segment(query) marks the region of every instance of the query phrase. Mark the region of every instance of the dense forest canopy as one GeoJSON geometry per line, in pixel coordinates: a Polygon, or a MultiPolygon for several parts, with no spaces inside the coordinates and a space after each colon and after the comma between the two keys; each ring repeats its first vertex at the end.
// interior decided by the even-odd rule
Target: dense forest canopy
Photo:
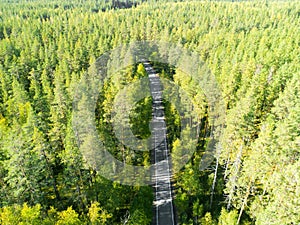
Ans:
{"type": "MultiPolygon", "coordinates": [[[[153,62],[153,66],[160,72],[160,76],[170,79],[183,88],[197,107],[195,113],[201,121],[197,150],[186,166],[174,175],[175,204],[179,224],[275,224],[300,224],[300,27],[300,5],[299,1],[141,1],[49,1],[1,0],[0,5],[0,205],[0,224],[150,224],[152,219],[152,188],[148,186],[125,186],[101,177],[93,167],[88,166],[80,151],[72,125],[72,104],[75,86],[85,75],[88,68],[104,53],[122,44],[145,40],[152,40],[174,43],[197,53],[200,60],[206,64],[218,81],[226,107],[224,128],[213,163],[203,171],[199,166],[212,130],[206,98],[201,89],[182,71],[169,65],[153,62]]],[[[100,92],[95,113],[98,135],[106,144],[113,155],[123,162],[138,165],[150,165],[149,152],[135,153],[118,141],[112,130],[111,112],[114,98],[124,86],[146,75],[143,66],[138,63],[125,68],[104,83],[104,89],[100,92]]],[[[130,123],[134,134],[141,139],[149,136],[148,123],[151,117],[151,98],[145,98],[137,103],[130,116],[130,123]]],[[[184,149],[178,135],[178,113],[170,101],[165,103],[169,147],[174,158],[184,149]]]]}

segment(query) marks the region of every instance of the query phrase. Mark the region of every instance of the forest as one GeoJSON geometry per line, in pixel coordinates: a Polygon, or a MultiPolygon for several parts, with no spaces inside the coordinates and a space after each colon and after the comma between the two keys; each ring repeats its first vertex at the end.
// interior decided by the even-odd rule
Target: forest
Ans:
{"type": "MultiPolygon", "coordinates": [[[[200,169],[201,159],[205,152],[213,127],[209,118],[210,112],[204,91],[181,70],[171,65],[157,62],[151,62],[161,76],[177,84],[186,91],[196,108],[193,112],[201,122],[196,145],[196,151],[186,165],[173,175],[174,199],[178,224],[225,225],[241,224],[246,225],[283,225],[300,224],[300,21],[300,2],[296,0],[285,1],[265,0],[245,1],[151,0],[147,1],[57,0],[0,0],[0,223],[4,225],[32,225],[129,224],[140,225],[152,224],[153,187],[123,185],[101,176],[95,167],[87,163],[78,146],[77,137],[72,125],[74,94],[78,83],[86,76],[86,72],[101,55],[123,45],[138,41],[161,41],[175,44],[196,53],[198,60],[205,63],[217,81],[225,107],[222,113],[225,119],[214,160],[206,169],[200,169]]],[[[95,122],[99,138],[103,141],[111,154],[124,163],[146,166],[150,164],[150,153],[146,151],[137,154],[121,143],[113,132],[113,119],[111,115],[116,95],[127,85],[147,75],[143,65],[137,62],[117,72],[103,83],[103,90],[99,91],[95,112],[95,122]]],[[[129,122],[133,134],[141,140],[150,136],[149,125],[152,99],[148,97],[139,101],[131,111],[129,122]]],[[[179,116],[172,102],[164,101],[167,127],[168,143],[172,157],[180,155],[184,147],[179,137],[179,116]]],[[[171,53],[166,57],[173,58],[171,53]]]]}

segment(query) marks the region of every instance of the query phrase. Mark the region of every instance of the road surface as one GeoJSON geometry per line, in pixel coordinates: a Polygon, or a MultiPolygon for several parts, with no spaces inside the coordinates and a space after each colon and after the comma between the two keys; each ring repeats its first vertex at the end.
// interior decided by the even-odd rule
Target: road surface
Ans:
{"type": "Polygon", "coordinates": [[[152,156],[152,160],[154,164],[155,170],[152,176],[154,191],[155,198],[153,204],[154,208],[153,225],[176,225],[175,220],[173,200],[172,196],[171,179],[171,165],[170,156],[167,144],[166,137],[166,126],[164,114],[164,108],[162,102],[162,91],[163,87],[159,77],[156,73],[149,62],[142,62],[147,72],[149,80],[150,86],[151,95],[153,99],[153,103],[152,107],[153,117],[151,123],[152,140],[151,141],[152,156]]]}

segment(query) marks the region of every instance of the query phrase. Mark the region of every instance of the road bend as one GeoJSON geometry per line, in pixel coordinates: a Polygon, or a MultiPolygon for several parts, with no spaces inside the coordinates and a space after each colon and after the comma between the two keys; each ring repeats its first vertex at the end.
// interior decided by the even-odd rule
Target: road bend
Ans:
{"type": "Polygon", "coordinates": [[[163,87],[159,77],[149,62],[142,62],[146,70],[148,75],[151,94],[153,100],[152,109],[153,115],[151,123],[152,140],[151,141],[152,157],[152,162],[154,165],[154,171],[152,175],[152,179],[154,188],[154,194],[155,196],[153,204],[154,210],[152,225],[176,225],[175,220],[173,200],[172,196],[171,179],[171,166],[170,155],[167,144],[166,135],[166,126],[164,112],[164,108],[162,102],[162,93],[163,87]]]}

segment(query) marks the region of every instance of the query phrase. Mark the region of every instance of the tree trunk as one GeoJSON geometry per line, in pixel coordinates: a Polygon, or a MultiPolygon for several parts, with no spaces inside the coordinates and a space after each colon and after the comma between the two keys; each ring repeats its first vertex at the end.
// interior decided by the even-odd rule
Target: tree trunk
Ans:
{"type": "Polygon", "coordinates": [[[215,187],[217,179],[217,175],[219,163],[219,156],[220,152],[218,148],[217,151],[216,160],[216,164],[215,169],[213,182],[211,192],[210,205],[210,209],[212,208],[213,198],[215,187]]]}
{"type": "Polygon", "coordinates": [[[232,199],[236,186],[235,184],[238,178],[239,172],[241,161],[242,154],[243,148],[243,144],[241,144],[240,149],[240,150],[235,161],[233,165],[234,171],[233,170],[234,174],[232,175],[231,176],[230,181],[232,181],[232,187],[228,196],[228,199],[227,210],[229,210],[231,206],[231,203],[232,199]]]}
{"type": "Polygon", "coordinates": [[[240,210],[239,216],[237,222],[238,225],[240,222],[241,217],[247,203],[248,198],[250,194],[250,192],[252,181],[251,181],[247,189],[247,191],[244,199],[243,200],[242,206],[240,210]]]}

